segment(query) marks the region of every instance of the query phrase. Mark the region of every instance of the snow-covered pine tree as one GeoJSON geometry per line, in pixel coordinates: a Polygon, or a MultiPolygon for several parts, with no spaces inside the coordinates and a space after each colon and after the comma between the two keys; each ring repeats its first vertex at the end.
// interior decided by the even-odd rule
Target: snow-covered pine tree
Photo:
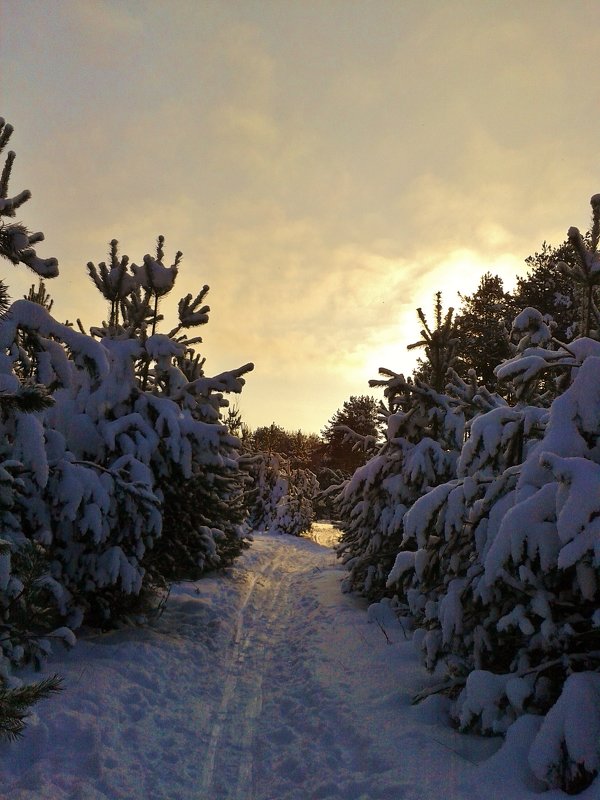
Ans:
{"type": "Polygon", "coordinates": [[[272,452],[256,452],[250,451],[243,456],[242,465],[249,476],[246,503],[248,510],[248,525],[253,530],[267,532],[275,522],[277,511],[277,506],[280,500],[286,496],[289,486],[287,460],[280,454],[272,452]]]}
{"type": "MultiPolygon", "coordinates": [[[[20,444],[1,430],[0,438],[0,737],[15,738],[22,733],[31,705],[61,689],[59,676],[25,686],[10,674],[10,665],[37,658],[49,647],[46,635],[56,627],[56,604],[47,583],[50,578],[48,561],[44,547],[27,541],[16,508],[23,495],[23,483],[19,477],[25,467],[17,460],[14,448],[20,444]]],[[[44,239],[42,233],[32,234],[20,223],[5,221],[16,217],[16,211],[32,196],[28,190],[9,198],[9,181],[16,154],[9,150],[0,177],[0,256],[16,264],[23,263],[39,274],[51,277],[57,274],[57,259],[39,259],[32,245],[44,239]]],[[[0,421],[44,410],[51,402],[46,391],[35,384],[8,380],[0,374],[0,421]]],[[[0,154],[5,150],[14,129],[0,117],[0,154]]],[[[9,299],[5,283],[0,280],[0,316],[9,309],[9,299]]],[[[68,632],[59,630],[58,636],[68,632]]]]}
{"type": "Polygon", "coordinates": [[[244,501],[246,474],[240,465],[241,445],[239,438],[230,431],[223,413],[228,411],[228,401],[224,398],[225,394],[240,393],[244,385],[243,375],[252,369],[252,364],[208,379],[203,372],[204,361],[186,344],[183,356],[176,358],[175,365],[188,380],[185,392],[170,396],[187,411],[198,426],[198,432],[217,432],[216,453],[195,456],[190,478],[177,481],[163,478],[159,484],[164,498],[163,513],[163,534],[147,557],[147,564],[151,572],[157,569],[165,578],[198,576],[209,569],[228,566],[247,544],[246,510],[244,501]]]}
{"type": "MultiPolygon", "coordinates": [[[[9,198],[8,186],[14,162],[16,157],[14,151],[9,151],[6,156],[0,179],[0,255],[16,265],[22,263],[42,277],[55,277],[58,273],[58,261],[54,258],[40,259],[32,246],[44,240],[43,232],[32,233],[22,224],[18,222],[5,222],[4,218],[14,219],[19,208],[32,197],[30,190],[24,190],[9,198]]],[[[0,117],[0,154],[5,150],[13,132],[13,127],[0,117]]]]}
{"type": "Polygon", "coordinates": [[[108,620],[112,595],[139,593],[144,572],[140,562],[144,551],[161,529],[158,501],[152,492],[152,474],[132,453],[119,453],[113,458],[104,459],[101,433],[110,438],[117,422],[97,413],[107,408],[114,389],[107,349],[93,339],[53,320],[47,310],[37,303],[23,300],[14,303],[8,316],[0,322],[0,348],[4,379],[17,385],[24,374],[52,391],[53,405],[42,414],[5,416],[2,427],[24,469],[20,477],[24,494],[18,505],[24,536],[46,548],[50,562],[56,600],[69,625],[77,627],[89,612],[108,620]],[[99,416],[105,425],[99,431],[99,416]]]}
{"type": "Polygon", "coordinates": [[[300,468],[296,469],[290,468],[287,483],[287,491],[276,505],[274,521],[270,528],[271,532],[280,533],[297,536],[309,531],[315,518],[314,505],[315,498],[319,491],[319,485],[315,474],[309,470],[300,468]]]}
{"type": "Polygon", "coordinates": [[[309,530],[314,519],[314,502],[319,490],[317,479],[312,471],[299,467],[293,468],[289,458],[280,453],[259,451],[255,452],[250,451],[243,459],[243,465],[250,478],[246,501],[249,512],[248,524],[252,530],[276,533],[284,533],[297,536],[309,530]]]}
{"type": "Polygon", "coordinates": [[[589,246],[576,228],[568,232],[577,260],[572,276],[581,284],[581,329],[595,336],[578,338],[565,347],[552,342],[552,332],[539,311],[527,308],[516,317],[514,328],[522,337],[515,356],[495,370],[498,377],[513,380],[517,402],[513,407],[500,407],[476,418],[460,458],[459,479],[438,487],[417,502],[406,516],[407,534],[419,547],[411,604],[421,628],[418,636],[428,668],[445,659],[449,679],[437,688],[458,695],[453,712],[460,727],[501,733],[523,712],[547,713],[530,748],[530,765],[539,779],[572,793],[588,786],[600,769],[598,694],[600,611],[600,538],[597,523],[600,514],[597,487],[600,476],[600,348],[595,328],[598,317],[595,295],[600,266],[600,196],[592,197],[592,229],[589,246]],[[535,384],[550,371],[562,391],[547,410],[528,403],[537,396],[535,384]]]}
{"type": "Polygon", "coordinates": [[[559,346],[539,311],[527,308],[516,317],[512,334],[520,340],[513,358],[496,368],[498,379],[512,381],[511,393],[518,401],[511,407],[503,399],[472,382],[468,385],[455,376],[449,391],[463,402],[469,435],[461,451],[456,479],[438,487],[416,502],[406,517],[405,541],[417,548],[414,582],[408,593],[412,612],[421,630],[419,636],[425,665],[432,670],[442,657],[450,664],[447,691],[453,691],[473,668],[487,668],[498,652],[507,654],[509,649],[491,648],[489,628],[494,628],[496,618],[480,610],[483,601],[493,607],[491,600],[483,600],[482,561],[506,511],[512,504],[522,464],[537,441],[543,436],[548,417],[544,395],[538,390],[549,370],[559,374],[556,379],[559,384],[574,361],[574,353],[559,346]]]}
{"type": "Polygon", "coordinates": [[[550,318],[555,326],[553,333],[560,340],[568,343],[577,335],[579,321],[574,318],[574,308],[578,305],[577,288],[567,270],[575,266],[576,258],[568,240],[557,247],[550,246],[547,242],[543,242],[539,251],[524,260],[528,268],[527,276],[517,277],[517,284],[513,293],[515,313],[528,307],[537,309],[550,318]],[[557,266],[562,263],[568,265],[566,270],[557,266]]]}
{"type": "Polygon", "coordinates": [[[319,487],[316,475],[322,456],[323,442],[314,434],[305,434],[301,430],[289,431],[272,422],[271,426],[261,426],[253,431],[248,431],[244,441],[244,455],[242,462],[248,476],[246,499],[249,527],[255,530],[298,535],[309,530],[315,517],[319,487]]]}
{"type": "Polygon", "coordinates": [[[343,585],[346,590],[357,591],[376,601],[386,595],[402,594],[399,579],[403,570],[414,561],[414,548],[403,546],[404,516],[415,500],[432,487],[454,476],[457,458],[463,439],[463,418],[461,413],[456,413],[451,398],[443,393],[443,377],[453,362],[455,340],[452,323],[453,309],[443,315],[441,311],[441,296],[436,296],[435,327],[430,328],[421,309],[417,313],[422,324],[421,339],[412,346],[425,348],[426,360],[422,368],[435,383],[435,387],[418,378],[410,379],[386,369],[379,370],[383,379],[370,381],[370,385],[383,387],[387,406],[381,406],[387,427],[386,440],[377,453],[343,485],[336,501],[343,534],[337,552],[350,572],[343,585]],[[388,577],[393,564],[397,566],[390,582],[388,577]]]}
{"type": "Polygon", "coordinates": [[[238,466],[239,440],[230,434],[220,415],[229,404],[223,395],[243,390],[244,374],[252,369],[252,364],[212,377],[204,376],[204,361],[193,348],[202,338],[189,336],[188,331],[207,322],[209,309],[204,303],[209,288],[205,285],[195,297],[191,293],[178,302],[178,324],[166,334],[159,333],[159,302],[173,289],[182,257],[178,252],[172,266],[164,266],[164,238],[160,236],[155,255],[145,255],[142,266],[130,265],[128,257],[119,257],[116,239],[111,242],[108,263],[87,266],[92,280],[110,304],[108,321],[91,332],[111,354],[112,388],[104,398],[99,396],[96,411],[104,456],[132,455],[149,469],[155,491],[162,501],[162,533],[142,561],[148,578],[157,585],[180,577],[196,577],[207,569],[227,564],[243,547],[243,476],[238,466]]]}

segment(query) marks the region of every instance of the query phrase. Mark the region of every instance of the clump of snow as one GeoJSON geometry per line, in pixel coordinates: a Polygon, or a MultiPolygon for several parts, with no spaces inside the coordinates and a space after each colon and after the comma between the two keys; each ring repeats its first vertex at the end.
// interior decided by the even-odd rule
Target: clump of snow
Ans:
{"type": "Polygon", "coordinates": [[[387,587],[392,586],[399,581],[403,575],[415,567],[415,552],[409,551],[400,551],[397,555],[393,566],[387,578],[387,587]]]}
{"type": "Polygon", "coordinates": [[[545,717],[529,751],[529,764],[537,777],[551,787],[563,786],[571,793],[579,791],[589,785],[600,769],[600,674],[593,672],[574,673],[566,679],[560,698],[545,717]]]}
{"type": "Polygon", "coordinates": [[[518,335],[520,340],[518,347],[519,351],[522,351],[529,347],[546,347],[552,340],[552,333],[541,312],[531,307],[527,307],[517,315],[513,322],[512,335],[518,335]]]}
{"type": "Polygon", "coordinates": [[[168,268],[160,261],[147,254],[145,255],[141,266],[133,264],[131,266],[132,271],[142,287],[160,296],[168,293],[173,287],[178,271],[176,264],[168,268]]]}

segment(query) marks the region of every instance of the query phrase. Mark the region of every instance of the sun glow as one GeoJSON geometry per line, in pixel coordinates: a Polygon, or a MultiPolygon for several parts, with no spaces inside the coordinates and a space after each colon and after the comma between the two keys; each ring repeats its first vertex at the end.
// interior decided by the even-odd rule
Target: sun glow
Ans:
{"type": "Polygon", "coordinates": [[[525,272],[523,260],[507,253],[488,258],[470,249],[457,249],[431,263],[423,264],[422,279],[415,282],[409,300],[405,296],[399,307],[397,323],[377,332],[369,343],[361,347],[353,354],[352,363],[354,370],[366,381],[377,378],[380,366],[408,374],[412,372],[420,355],[425,355],[421,349],[407,350],[407,346],[421,339],[421,325],[416,312],[417,308],[422,308],[429,324],[434,325],[433,312],[436,291],[441,291],[444,314],[452,306],[457,314],[461,305],[460,294],[467,295],[474,293],[482,276],[488,271],[503,278],[506,291],[514,288],[517,274],[525,272]]]}

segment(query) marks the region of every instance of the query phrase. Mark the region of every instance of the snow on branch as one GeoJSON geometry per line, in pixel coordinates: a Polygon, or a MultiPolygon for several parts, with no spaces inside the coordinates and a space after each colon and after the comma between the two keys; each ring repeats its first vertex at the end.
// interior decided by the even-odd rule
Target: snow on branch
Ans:
{"type": "MultiPolygon", "coordinates": [[[[58,275],[58,261],[54,258],[43,259],[38,256],[33,246],[44,239],[43,233],[30,233],[25,226],[19,223],[8,224],[1,221],[2,217],[14,218],[18,209],[31,198],[31,192],[25,189],[12,197],[8,197],[8,185],[13,165],[16,157],[14,151],[9,151],[6,157],[3,169],[0,177],[0,254],[15,264],[23,263],[43,278],[51,278],[58,275]]],[[[0,117],[0,152],[3,151],[13,132],[13,128],[0,117]]]]}

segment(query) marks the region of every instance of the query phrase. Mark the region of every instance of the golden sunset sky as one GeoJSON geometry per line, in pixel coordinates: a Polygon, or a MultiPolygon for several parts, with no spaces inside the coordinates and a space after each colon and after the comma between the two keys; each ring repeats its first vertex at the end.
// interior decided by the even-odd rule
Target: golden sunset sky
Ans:
{"type": "MultiPolygon", "coordinates": [[[[590,195],[600,190],[600,84],[597,73],[600,3],[595,0],[496,2],[492,0],[139,0],[2,0],[0,7],[0,114],[16,127],[10,144],[17,154],[10,190],[32,189],[33,199],[22,209],[21,220],[47,236],[37,253],[59,258],[60,276],[48,285],[57,318],[97,323],[105,316],[102,301],[86,275],[85,263],[104,261],[111,238],[138,264],[162,232],[169,260],[179,248],[185,254],[176,297],[210,284],[211,321],[202,330],[208,375],[255,361],[238,405],[251,427],[275,422],[287,428],[317,432],[350,395],[370,393],[367,382],[381,366],[410,371],[415,360],[405,346],[419,337],[415,308],[431,309],[434,291],[443,289],[445,305],[457,305],[456,290],[471,293],[486,270],[501,274],[509,285],[541,242],[562,243],[569,225],[588,227],[590,195]]],[[[14,297],[20,297],[36,277],[5,265],[4,275],[14,297]]]]}

